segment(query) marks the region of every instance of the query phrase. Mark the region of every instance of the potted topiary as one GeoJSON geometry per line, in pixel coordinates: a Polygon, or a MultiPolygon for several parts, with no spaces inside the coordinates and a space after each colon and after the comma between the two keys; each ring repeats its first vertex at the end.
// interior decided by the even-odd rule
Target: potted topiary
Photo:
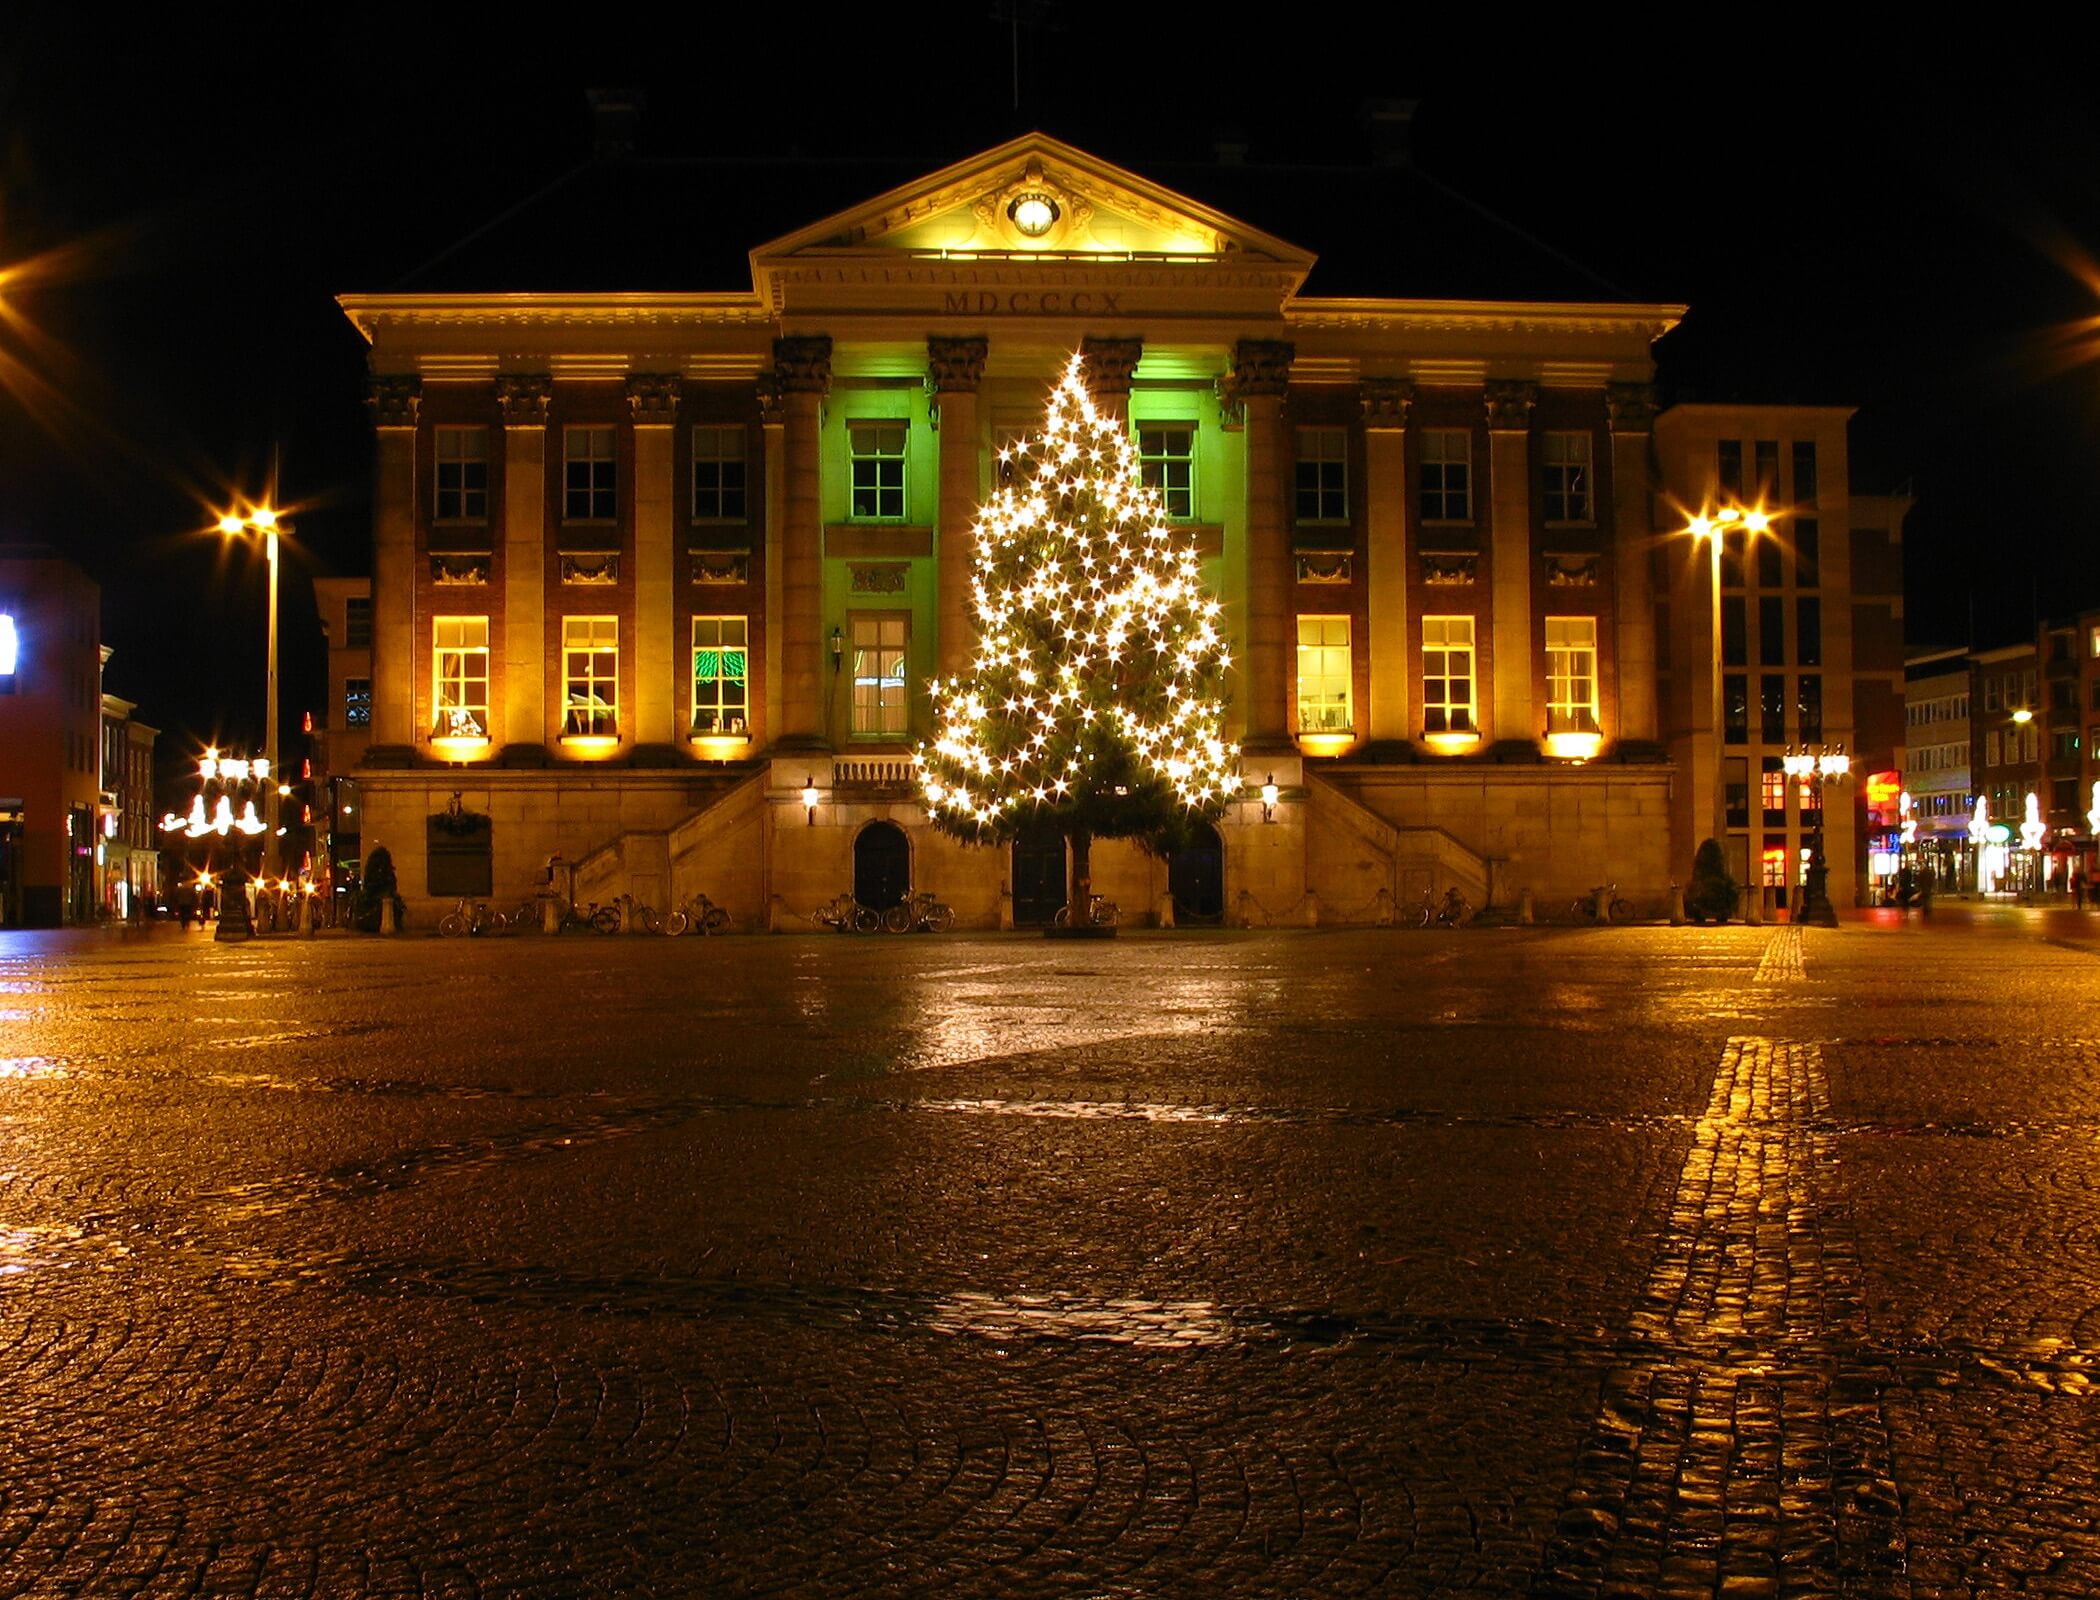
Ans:
{"type": "Polygon", "coordinates": [[[397,893],[397,880],[389,849],[382,846],[375,848],[367,861],[352,911],[353,925],[362,932],[380,932],[385,925],[384,910],[390,903],[394,912],[393,925],[398,926],[406,905],[397,893]]]}
{"type": "Polygon", "coordinates": [[[1728,871],[1722,848],[1716,839],[1709,837],[1701,843],[1695,855],[1690,885],[1685,896],[1686,911],[1695,924],[1703,924],[1709,920],[1726,923],[1737,904],[1738,888],[1728,871]]]}

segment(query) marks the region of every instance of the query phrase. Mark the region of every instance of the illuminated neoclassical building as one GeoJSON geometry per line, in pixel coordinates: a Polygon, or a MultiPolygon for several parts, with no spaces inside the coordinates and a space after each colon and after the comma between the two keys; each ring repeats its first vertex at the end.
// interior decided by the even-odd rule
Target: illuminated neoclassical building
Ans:
{"type": "MultiPolygon", "coordinates": [[[[465,892],[530,894],[558,853],[585,900],[627,892],[659,908],[703,890],[749,926],[793,927],[834,894],[933,889],[978,927],[1045,920],[1064,894],[1056,839],[974,850],[935,835],[913,798],[910,750],[932,727],[927,680],[967,661],[972,517],[993,484],[999,445],[1038,424],[1049,385],[1079,349],[1096,399],[1127,417],[1149,476],[1197,541],[1234,645],[1234,718],[1248,787],[1214,832],[1168,863],[1113,845],[1096,850],[1095,885],[1133,918],[1295,923],[1384,920],[1455,883],[1477,904],[1556,906],[1605,879],[1655,913],[1705,834],[1725,830],[1716,589],[1659,479],[1650,348],[1682,308],[1632,303],[1324,297],[1305,293],[1312,254],[1140,176],[1038,134],[1011,142],[750,250],[749,286],[689,292],[402,293],[344,296],[342,306],[369,344],[378,474],[362,846],[388,845],[412,907],[465,892]]],[[[1709,419],[1677,428],[1687,504],[1715,493],[1709,419]]],[[[1841,417],[1820,493],[1843,498],[1841,417]]],[[[1821,699],[1828,736],[1844,737],[1844,693],[1821,699]]],[[[1825,583],[1844,566],[1840,538],[1824,543],[1825,583]]]]}

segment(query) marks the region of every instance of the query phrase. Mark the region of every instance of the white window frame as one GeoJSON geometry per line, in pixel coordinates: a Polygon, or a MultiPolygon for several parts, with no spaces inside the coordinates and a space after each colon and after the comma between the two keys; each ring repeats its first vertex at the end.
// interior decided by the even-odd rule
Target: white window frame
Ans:
{"type": "Polygon", "coordinates": [[[1545,620],[1549,732],[1599,732],[1597,619],[1593,616],[1549,616],[1545,620]]]}
{"type": "Polygon", "coordinates": [[[1296,428],[1294,494],[1295,521],[1306,524],[1335,524],[1349,521],[1348,480],[1348,429],[1341,427],[1305,427],[1296,428]]]}
{"type": "Polygon", "coordinates": [[[490,681],[489,619],[485,616],[433,616],[432,642],[434,738],[488,738],[490,681]]]}
{"type": "Polygon", "coordinates": [[[1424,523],[1471,523],[1473,519],[1471,456],[1472,434],[1468,429],[1426,428],[1422,430],[1419,461],[1418,510],[1424,523]]]}
{"type": "Polygon", "coordinates": [[[743,735],[749,732],[749,624],[747,616],[697,615],[691,619],[692,669],[692,733],[696,735],[743,735]],[[703,674],[703,652],[714,652],[713,672],[703,674]],[[723,689],[735,684],[734,704],[723,689]]]}
{"type": "Polygon", "coordinates": [[[618,443],[616,426],[609,424],[580,424],[564,427],[563,518],[564,522],[603,522],[616,520],[618,512],[618,443]]]}
{"type": "Polygon", "coordinates": [[[1177,521],[1193,521],[1198,503],[1196,466],[1198,427],[1194,421],[1159,418],[1146,420],[1136,426],[1141,480],[1159,493],[1167,518],[1177,521]],[[1180,435],[1186,447],[1178,452],[1171,447],[1175,436],[1180,435]]]}
{"type": "Polygon", "coordinates": [[[909,419],[900,417],[850,418],[846,424],[848,463],[847,487],[849,518],[857,522],[904,522],[909,508],[909,459],[911,436],[909,419]],[[862,510],[863,495],[872,495],[872,510],[862,510]],[[888,448],[894,435],[894,449],[888,448]]]}
{"type": "Polygon", "coordinates": [[[909,695],[910,613],[903,611],[857,611],[849,613],[848,630],[851,672],[850,730],[853,736],[870,739],[902,739],[909,727],[909,695]]]}
{"type": "Polygon", "coordinates": [[[489,464],[489,429],[482,426],[443,426],[435,428],[433,517],[440,522],[486,522],[488,515],[489,464]]]}
{"type": "Polygon", "coordinates": [[[1422,617],[1422,707],[1424,733],[1477,733],[1476,620],[1472,615],[1422,617]],[[1442,693],[1433,699],[1429,689],[1433,681],[1442,685],[1442,693]],[[1453,696],[1452,685],[1463,683],[1464,699],[1453,696]],[[1453,669],[1462,664],[1462,673],[1453,669]]]}
{"type": "Polygon", "coordinates": [[[745,524],[748,520],[748,431],[738,424],[697,424],[690,431],[691,460],[690,477],[690,506],[693,523],[745,524]]]}
{"type": "Polygon", "coordinates": [[[370,728],[373,705],[372,684],[369,676],[347,677],[343,680],[343,727],[348,728],[370,728]]]}
{"type": "Polygon", "coordinates": [[[1347,733],[1353,731],[1351,619],[1347,614],[1302,614],[1297,617],[1297,694],[1299,726],[1302,733],[1347,733]]]}
{"type": "Polygon", "coordinates": [[[1595,520],[1593,457],[1593,436],[1588,430],[1576,431],[1548,431],[1541,436],[1542,507],[1545,520],[1551,525],[1592,526],[1595,520]]]}
{"type": "Polygon", "coordinates": [[[564,615],[563,620],[563,737],[617,737],[619,733],[619,622],[616,615],[564,615]]]}

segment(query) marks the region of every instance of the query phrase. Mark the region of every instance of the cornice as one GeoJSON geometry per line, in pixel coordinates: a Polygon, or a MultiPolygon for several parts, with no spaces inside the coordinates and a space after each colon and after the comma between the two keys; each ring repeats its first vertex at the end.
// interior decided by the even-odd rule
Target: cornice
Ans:
{"type": "Polygon", "coordinates": [[[1351,298],[1299,298],[1284,302],[1284,320],[1300,327],[1356,330],[1431,331],[1441,332],[1642,334],[1651,342],[1677,325],[1688,309],[1684,305],[1351,298]]]}
{"type": "Polygon", "coordinates": [[[772,316],[760,298],[748,293],[675,294],[633,293],[599,294],[513,294],[341,295],[337,303],[368,343],[378,328],[389,326],[523,326],[528,325],[685,326],[766,325],[772,316]]]}

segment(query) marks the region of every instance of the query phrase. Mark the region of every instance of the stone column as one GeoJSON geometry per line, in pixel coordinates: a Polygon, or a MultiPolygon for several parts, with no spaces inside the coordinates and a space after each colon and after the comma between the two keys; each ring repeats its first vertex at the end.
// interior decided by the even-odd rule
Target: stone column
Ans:
{"type": "Polygon", "coordinates": [[[544,747],[549,737],[545,714],[545,658],[549,647],[545,632],[546,558],[546,420],[553,382],[544,375],[499,376],[496,392],[504,439],[503,508],[504,635],[498,646],[503,667],[502,738],[507,745],[544,747]]]}
{"type": "Polygon", "coordinates": [[[1620,742],[1652,743],[1658,739],[1656,646],[1650,560],[1653,537],[1652,427],[1655,408],[1653,386],[1641,383],[1613,383],[1607,386],[1614,492],[1612,511],[1616,630],[1616,667],[1620,742]]]}
{"type": "Polygon", "coordinates": [[[1242,410],[1246,459],[1246,531],[1248,555],[1248,673],[1246,751],[1251,755],[1277,754],[1291,750],[1287,701],[1293,608],[1293,587],[1284,495],[1285,462],[1291,457],[1284,419],[1284,400],[1294,348],[1289,342],[1244,340],[1237,344],[1229,393],[1242,410]]]}
{"type": "Polygon", "coordinates": [[[774,741],[782,725],[783,707],[782,673],[783,601],[782,537],[785,475],[784,468],[784,411],[773,373],[762,374],[755,388],[761,420],[764,524],[760,554],[763,575],[764,629],[763,723],[754,730],[753,753],[774,741]]]}
{"type": "Polygon", "coordinates": [[[1490,436],[1490,525],[1492,576],[1491,589],[1494,687],[1492,737],[1495,743],[1538,745],[1544,721],[1534,715],[1532,583],[1534,560],[1532,552],[1528,439],[1538,386],[1528,381],[1493,380],[1486,385],[1485,403],[1490,436]]]}
{"type": "Polygon", "coordinates": [[[417,666],[415,611],[416,448],[421,379],[415,375],[373,375],[369,398],[377,433],[373,564],[372,711],[372,748],[390,747],[394,760],[404,760],[424,731],[415,727],[414,706],[417,666]]]}
{"type": "Polygon", "coordinates": [[[1110,338],[1087,336],[1082,339],[1081,348],[1084,381],[1096,406],[1105,413],[1121,418],[1127,418],[1128,398],[1134,369],[1142,357],[1142,340],[1137,338],[1110,338]]]}
{"type": "Polygon", "coordinates": [[[676,660],[673,638],[675,535],[674,430],[681,387],[677,373],[630,375],[626,388],[634,426],[634,479],[633,506],[635,622],[632,648],[633,718],[629,729],[634,744],[666,746],[676,739],[676,660]]]}
{"type": "Polygon", "coordinates": [[[970,608],[974,518],[980,495],[981,421],[979,390],[988,353],[988,339],[982,337],[928,338],[929,369],[935,392],[939,432],[939,505],[936,537],[937,579],[937,672],[944,677],[957,674],[967,666],[974,637],[970,608]]]}
{"type": "Polygon", "coordinates": [[[782,641],[781,646],[782,713],[780,745],[791,748],[825,748],[823,676],[820,442],[821,408],[831,377],[831,341],[826,335],[776,338],[774,373],[782,405],[783,509],[781,528],[782,641]]]}
{"type": "Polygon", "coordinates": [[[1405,379],[1366,379],[1360,387],[1365,432],[1366,586],[1370,702],[1367,726],[1370,741],[1405,741],[1411,737],[1408,686],[1408,588],[1406,434],[1413,397],[1413,383],[1405,379]]]}

